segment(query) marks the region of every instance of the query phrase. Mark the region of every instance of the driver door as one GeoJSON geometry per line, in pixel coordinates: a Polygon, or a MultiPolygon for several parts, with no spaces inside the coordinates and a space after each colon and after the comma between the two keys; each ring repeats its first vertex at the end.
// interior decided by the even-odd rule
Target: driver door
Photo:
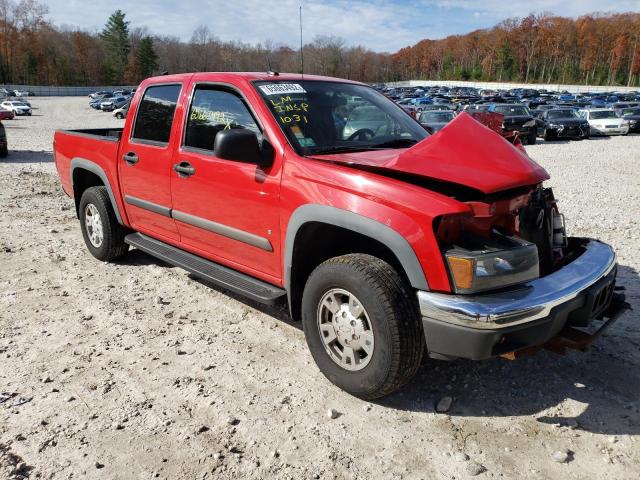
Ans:
{"type": "Polygon", "coordinates": [[[213,150],[216,134],[225,129],[242,128],[254,131],[260,140],[263,135],[261,126],[241,94],[229,86],[195,83],[191,95],[191,104],[184,120],[184,136],[175,158],[176,164],[190,167],[188,174],[171,170],[171,185],[173,212],[182,243],[206,257],[276,284],[281,277],[279,219],[280,163],[277,157],[271,167],[264,169],[255,164],[222,159],[215,156],[213,150]]]}

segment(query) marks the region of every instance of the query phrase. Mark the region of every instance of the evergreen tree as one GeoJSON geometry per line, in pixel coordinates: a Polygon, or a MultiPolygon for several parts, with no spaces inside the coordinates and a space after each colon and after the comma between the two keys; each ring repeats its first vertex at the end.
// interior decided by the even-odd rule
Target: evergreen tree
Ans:
{"type": "Polygon", "coordinates": [[[116,83],[122,83],[127,65],[127,59],[130,48],[129,41],[129,32],[128,28],[129,22],[125,20],[125,13],[120,10],[116,10],[109,18],[100,36],[102,40],[105,52],[105,64],[110,81],[116,83]]]}
{"type": "Polygon", "coordinates": [[[158,57],[154,49],[152,38],[147,36],[141,40],[136,53],[136,60],[137,70],[143,79],[153,75],[153,72],[158,68],[158,57]]]}

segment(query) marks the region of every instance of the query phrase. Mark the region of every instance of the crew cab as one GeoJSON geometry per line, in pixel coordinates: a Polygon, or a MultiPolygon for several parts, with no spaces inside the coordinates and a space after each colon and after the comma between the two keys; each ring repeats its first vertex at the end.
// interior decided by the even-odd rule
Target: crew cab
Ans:
{"type": "Polygon", "coordinates": [[[200,73],[160,76],[145,80],[136,91],[123,128],[56,131],[54,141],[55,162],[64,191],[73,198],[88,252],[101,261],[115,261],[132,246],[259,303],[287,302],[293,319],[301,320],[307,343],[320,370],[332,383],[361,398],[377,398],[395,391],[415,374],[425,353],[436,359],[485,359],[499,355],[510,358],[552,346],[557,351],[577,346],[583,348],[624,309],[623,295],[616,292],[616,256],[611,247],[597,240],[568,237],[552,191],[543,184],[550,176],[523,152],[463,112],[433,136],[388,98],[366,85],[345,79],[272,73],[200,73]]]}

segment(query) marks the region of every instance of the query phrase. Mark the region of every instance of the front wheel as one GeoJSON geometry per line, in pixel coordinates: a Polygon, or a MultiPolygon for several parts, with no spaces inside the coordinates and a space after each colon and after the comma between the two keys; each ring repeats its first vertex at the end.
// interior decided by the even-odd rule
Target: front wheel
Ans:
{"type": "Polygon", "coordinates": [[[113,260],[125,254],[130,246],[124,242],[125,230],[118,222],[105,186],[97,187],[91,187],[84,191],[79,204],[79,216],[85,244],[92,255],[97,259],[108,262],[113,260]]]}
{"type": "Polygon", "coordinates": [[[304,289],[302,304],[302,322],[307,344],[316,363],[323,374],[335,385],[353,395],[365,399],[375,399],[389,394],[407,383],[418,369],[424,352],[425,342],[415,293],[389,264],[378,258],[363,254],[351,254],[329,259],[317,267],[310,276],[304,289]]]}

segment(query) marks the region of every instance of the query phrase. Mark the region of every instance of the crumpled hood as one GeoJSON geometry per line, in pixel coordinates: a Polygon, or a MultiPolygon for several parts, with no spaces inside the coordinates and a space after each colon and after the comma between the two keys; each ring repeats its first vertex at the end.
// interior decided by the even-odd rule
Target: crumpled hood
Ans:
{"type": "Polygon", "coordinates": [[[357,152],[325,155],[313,155],[317,159],[349,165],[358,165],[411,174],[436,180],[468,186],[488,194],[522,186],[534,185],[549,178],[549,174],[529,157],[500,136],[465,113],[461,113],[441,130],[408,149],[357,152]]]}

